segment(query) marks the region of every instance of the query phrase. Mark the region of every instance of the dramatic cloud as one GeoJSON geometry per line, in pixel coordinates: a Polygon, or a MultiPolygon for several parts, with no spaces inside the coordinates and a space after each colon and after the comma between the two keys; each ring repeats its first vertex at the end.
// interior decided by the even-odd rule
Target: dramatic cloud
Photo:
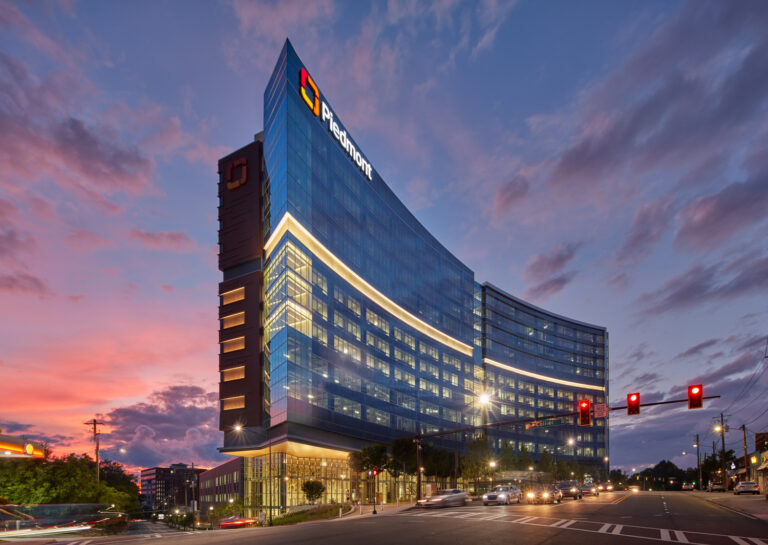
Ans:
{"type": "Polygon", "coordinates": [[[139,229],[135,229],[129,234],[132,238],[153,249],[166,249],[181,252],[194,250],[195,244],[185,233],[179,232],[150,232],[139,229]]]}
{"type": "Polygon", "coordinates": [[[178,462],[193,463],[198,466],[211,466],[227,459],[215,450],[222,443],[221,434],[218,430],[218,394],[193,385],[177,385],[152,393],[146,402],[113,409],[103,416],[109,430],[101,436],[106,447],[104,456],[135,467],[150,467],[178,462]]]}
{"type": "Polygon", "coordinates": [[[581,128],[557,159],[551,177],[558,188],[569,190],[569,196],[585,195],[605,183],[615,186],[623,182],[663,168],[691,170],[716,155],[727,159],[726,149],[734,155],[741,141],[740,137],[756,127],[755,123],[768,102],[768,43],[761,34],[768,23],[768,7],[759,2],[727,3],[689,2],[675,21],[662,27],[639,49],[604,81],[586,92],[580,104],[581,128]]]}
{"type": "Polygon", "coordinates": [[[529,191],[529,183],[526,177],[521,175],[517,175],[500,187],[494,202],[494,212],[498,214],[508,210],[516,203],[524,199],[529,191]]]}
{"type": "Polygon", "coordinates": [[[4,292],[22,294],[27,293],[35,295],[42,299],[52,296],[53,294],[43,281],[37,277],[26,273],[20,273],[0,274],[0,292],[4,292]]]}
{"type": "Polygon", "coordinates": [[[717,339],[710,339],[700,343],[682,352],[675,356],[675,359],[682,359],[700,355],[704,350],[713,346],[717,345],[720,341],[717,339]]]}
{"type": "Polygon", "coordinates": [[[756,257],[748,256],[729,261],[723,261],[708,265],[695,265],[683,273],[668,280],[662,289],[642,295],[637,299],[641,316],[648,317],[671,311],[677,311],[717,300],[728,300],[754,293],[765,294],[768,289],[768,257],[756,257]]]}
{"type": "Polygon", "coordinates": [[[673,212],[673,207],[668,198],[664,197],[641,206],[636,212],[628,235],[623,245],[617,253],[617,260],[624,261],[637,258],[646,254],[651,246],[659,241],[670,226],[673,212]]]}
{"type": "Polygon", "coordinates": [[[538,254],[532,257],[523,271],[522,276],[525,281],[534,285],[525,291],[524,297],[534,300],[541,300],[561,292],[564,288],[576,275],[576,271],[563,271],[575,255],[580,243],[572,243],[570,244],[560,244],[547,254],[538,254]]]}
{"type": "Polygon", "coordinates": [[[679,212],[678,217],[679,227],[676,233],[676,242],[683,246],[703,251],[710,251],[740,231],[753,226],[768,219],[768,171],[745,182],[731,183],[714,195],[698,198],[679,212]]]}

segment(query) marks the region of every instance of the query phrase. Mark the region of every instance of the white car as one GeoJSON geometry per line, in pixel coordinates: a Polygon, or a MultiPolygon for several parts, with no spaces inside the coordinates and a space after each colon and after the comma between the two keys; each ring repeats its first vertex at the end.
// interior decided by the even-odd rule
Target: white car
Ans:
{"type": "Polygon", "coordinates": [[[760,493],[759,486],[756,482],[752,481],[743,481],[735,484],[733,491],[734,495],[739,495],[743,493],[749,493],[757,495],[760,493]]]}
{"type": "Polygon", "coordinates": [[[428,508],[437,507],[459,506],[463,506],[471,501],[471,497],[468,493],[457,488],[458,489],[449,489],[439,490],[434,494],[425,499],[419,500],[417,503],[418,507],[428,508]]]}
{"type": "Polygon", "coordinates": [[[487,492],[487,493],[482,496],[483,505],[496,504],[501,504],[520,503],[522,499],[523,493],[514,486],[500,485],[487,492]]]}

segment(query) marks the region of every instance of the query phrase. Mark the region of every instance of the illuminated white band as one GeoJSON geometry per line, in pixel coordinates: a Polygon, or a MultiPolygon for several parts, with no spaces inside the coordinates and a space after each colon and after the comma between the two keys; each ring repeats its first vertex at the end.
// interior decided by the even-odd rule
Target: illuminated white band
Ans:
{"type": "Polygon", "coordinates": [[[265,244],[265,259],[269,257],[285,233],[289,232],[294,236],[318,258],[343,279],[368,298],[392,315],[415,329],[446,346],[469,356],[473,353],[472,347],[446,334],[423,321],[398,305],[375,288],[357,274],[324,246],[302,225],[290,214],[290,213],[286,211],[265,244]]]}
{"type": "Polygon", "coordinates": [[[536,373],[520,369],[504,364],[495,361],[487,358],[483,358],[485,363],[514,373],[544,381],[580,388],[594,390],[605,391],[605,387],[581,383],[550,377],[536,373]]]}

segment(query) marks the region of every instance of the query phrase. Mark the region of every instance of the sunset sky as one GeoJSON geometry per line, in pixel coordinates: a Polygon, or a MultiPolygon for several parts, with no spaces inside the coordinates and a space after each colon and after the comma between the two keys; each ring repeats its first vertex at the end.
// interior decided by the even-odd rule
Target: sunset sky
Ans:
{"type": "Polygon", "coordinates": [[[46,439],[57,454],[92,451],[85,420],[104,419],[103,455],[134,467],[183,462],[209,466],[220,463],[217,398],[217,158],[247,144],[262,127],[263,90],[287,36],[335,110],[380,175],[429,230],[476,273],[476,281],[488,281],[553,312],[607,327],[610,335],[610,400],[618,406],[630,391],[641,391],[643,401],[684,398],[687,384],[703,382],[706,395],[722,395],[699,412],[677,407],[643,411],[642,416],[611,415],[611,464],[629,469],[669,459],[684,467],[695,466],[694,435],[711,451],[713,416],[730,414],[727,445],[742,455],[740,426],[746,423],[751,450],[755,431],[768,431],[768,360],[764,360],[768,313],[768,2],[575,1],[398,1],[380,2],[288,1],[0,2],[0,428],[6,433],[46,439]]]}

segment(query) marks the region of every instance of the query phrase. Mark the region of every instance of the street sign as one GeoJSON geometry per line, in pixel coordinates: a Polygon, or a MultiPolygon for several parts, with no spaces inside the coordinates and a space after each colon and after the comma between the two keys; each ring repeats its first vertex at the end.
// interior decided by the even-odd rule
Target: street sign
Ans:
{"type": "Polygon", "coordinates": [[[603,403],[596,403],[593,405],[594,411],[594,418],[603,418],[607,417],[608,409],[607,404],[603,403]]]}
{"type": "Polygon", "coordinates": [[[525,423],[525,429],[528,429],[542,427],[548,427],[552,426],[563,425],[564,423],[563,419],[559,418],[554,419],[550,419],[534,421],[529,423],[525,423]]]}

